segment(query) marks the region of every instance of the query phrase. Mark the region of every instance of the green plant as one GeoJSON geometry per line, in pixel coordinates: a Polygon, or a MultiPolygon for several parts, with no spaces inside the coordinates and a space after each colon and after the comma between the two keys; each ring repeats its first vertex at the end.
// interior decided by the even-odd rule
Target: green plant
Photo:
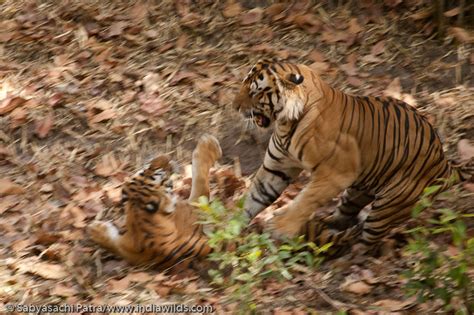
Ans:
{"type": "MultiPolygon", "coordinates": [[[[406,251],[413,259],[413,267],[404,274],[408,281],[406,288],[409,295],[417,295],[419,300],[424,302],[430,299],[441,299],[445,311],[454,311],[458,314],[471,314],[474,310],[474,282],[472,278],[474,267],[474,238],[467,235],[465,220],[474,217],[474,214],[462,214],[448,208],[442,208],[433,210],[438,214],[437,218],[429,219],[427,225],[417,227],[408,231],[413,238],[406,247],[406,251]],[[430,237],[436,236],[449,239],[449,243],[440,244],[430,241],[430,237]]],[[[424,193],[421,199],[413,209],[413,217],[418,217],[424,209],[431,208],[434,194],[439,190],[440,186],[433,186],[425,189],[424,193]]]]}
{"type": "Polygon", "coordinates": [[[219,200],[208,204],[207,198],[201,198],[198,205],[203,213],[201,223],[205,225],[205,232],[209,239],[208,243],[213,248],[213,252],[209,255],[209,259],[217,264],[216,268],[208,271],[214,283],[228,290],[230,301],[238,301],[243,311],[251,311],[256,309],[256,304],[254,299],[256,290],[261,288],[263,281],[268,278],[285,279],[293,279],[292,273],[319,265],[323,259],[321,254],[329,248],[330,244],[319,247],[312,243],[303,241],[302,237],[288,240],[282,245],[275,244],[269,233],[241,233],[243,229],[247,227],[248,223],[243,210],[241,201],[234,210],[227,210],[219,200]]]}

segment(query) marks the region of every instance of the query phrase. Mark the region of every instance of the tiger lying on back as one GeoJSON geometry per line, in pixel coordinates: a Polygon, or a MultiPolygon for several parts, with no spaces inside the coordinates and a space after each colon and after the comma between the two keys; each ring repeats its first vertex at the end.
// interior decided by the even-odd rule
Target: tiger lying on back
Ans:
{"type": "Polygon", "coordinates": [[[205,135],[199,141],[193,153],[192,168],[192,184],[191,193],[188,201],[177,200],[172,191],[172,185],[170,178],[172,170],[169,159],[163,155],[158,157],[152,161],[149,167],[139,172],[123,185],[122,194],[125,209],[126,221],[125,225],[126,231],[121,235],[116,227],[110,222],[104,222],[98,221],[91,224],[88,229],[90,237],[98,244],[120,256],[132,264],[152,264],[161,269],[166,269],[177,265],[184,266],[195,257],[205,257],[211,251],[201,225],[196,224],[198,219],[197,209],[189,203],[195,201],[201,196],[209,196],[209,170],[222,155],[219,143],[213,136],[205,135]]]}
{"type": "Polygon", "coordinates": [[[305,234],[308,239],[318,241],[322,224],[333,231],[328,235],[323,233],[323,242],[332,242],[336,244],[359,240],[369,248],[386,235],[391,228],[407,220],[423,189],[438,179],[459,178],[461,174],[450,166],[444,155],[440,139],[428,120],[405,102],[391,98],[350,96],[327,85],[308,66],[262,60],[253,65],[232,105],[248,118],[252,118],[258,126],[265,128],[276,123],[267,149],[263,164],[257,172],[248,191],[244,207],[250,220],[272,203],[298,174],[303,170],[311,171],[310,181],[294,200],[277,211],[269,224],[275,235],[289,237],[305,234]],[[334,213],[322,221],[311,217],[314,211],[338,195],[342,190],[344,193],[334,213]],[[358,213],[370,203],[371,207],[367,218],[359,222],[358,213]]]}

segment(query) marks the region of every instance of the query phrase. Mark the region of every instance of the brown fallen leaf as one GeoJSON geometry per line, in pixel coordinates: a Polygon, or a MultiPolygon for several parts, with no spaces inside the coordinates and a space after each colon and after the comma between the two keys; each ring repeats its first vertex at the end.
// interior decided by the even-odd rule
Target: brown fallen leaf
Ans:
{"type": "Polygon", "coordinates": [[[288,5],[284,3],[276,3],[271,5],[265,9],[266,13],[267,14],[271,17],[277,16],[277,15],[281,14],[284,10],[288,8],[288,5]]]}
{"type": "Polygon", "coordinates": [[[154,279],[155,275],[150,273],[144,272],[135,272],[127,275],[128,280],[132,282],[143,283],[150,281],[154,279]]]}
{"type": "Polygon", "coordinates": [[[43,119],[39,120],[36,121],[35,126],[35,134],[41,139],[45,138],[47,136],[54,124],[54,117],[52,112],[49,112],[43,119]]]}
{"type": "Polygon", "coordinates": [[[318,32],[322,24],[322,22],[313,14],[306,14],[302,15],[299,15],[295,17],[294,16],[293,23],[310,34],[314,34],[318,32]]]}
{"type": "Polygon", "coordinates": [[[188,40],[188,36],[185,34],[181,34],[176,41],[176,47],[177,49],[181,49],[185,48],[188,40]]]}
{"type": "Polygon", "coordinates": [[[262,19],[263,15],[263,9],[259,8],[255,8],[241,15],[240,24],[245,26],[246,25],[250,25],[258,22],[262,19]]]}
{"type": "Polygon", "coordinates": [[[104,155],[99,163],[95,166],[95,171],[94,169],[95,174],[99,175],[100,176],[107,177],[112,175],[119,171],[119,167],[120,165],[113,154],[114,153],[111,153],[104,155]]]}
{"type": "Polygon", "coordinates": [[[251,51],[255,52],[266,53],[271,52],[273,51],[273,47],[269,44],[267,43],[260,43],[262,44],[255,45],[251,47],[250,48],[251,51]]]}
{"type": "Polygon", "coordinates": [[[242,11],[242,7],[239,2],[237,2],[229,1],[223,11],[223,16],[227,18],[235,17],[235,16],[239,15],[242,11]]]}
{"type": "Polygon", "coordinates": [[[0,215],[8,210],[12,209],[13,208],[17,205],[19,204],[20,200],[18,196],[14,195],[12,196],[4,196],[4,197],[0,199],[0,215]]]}
{"type": "Polygon", "coordinates": [[[76,289],[75,288],[71,286],[67,286],[61,283],[57,283],[49,292],[51,296],[55,296],[70,297],[75,295],[78,293],[76,289]]]}
{"type": "MultiPolygon", "coordinates": [[[[474,183],[464,183],[463,186],[465,189],[469,191],[474,193],[474,183]]],[[[0,212],[1,214],[1,210],[0,208],[0,212]]]]}
{"type": "Polygon", "coordinates": [[[346,81],[350,84],[355,87],[361,87],[364,82],[360,79],[354,76],[349,76],[351,77],[348,77],[346,81]]]}
{"type": "Polygon", "coordinates": [[[376,56],[382,53],[383,53],[384,49],[385,42],[382,40],[375,44],[371,49],[371,55],[376,56]]]}
{"type": "Polygon", "coordinates": [[[384,0],[384,4],[389,7],[391,8],[395,8],[397,6],[404,1],[402,0],[384,0]]]}
{"type": "Polygon", "coordinates": [[[2,178],[4,179],[0,179],[0,197],[5,196],[12,195],[23,194],[25,191],[23,187],[9,180],[10,179],[2,178]]]}
{"type": "Polygon", "coordinates": [[[369,285],[363,281],[354,281],[347,279],[346,280],[342,285],[341,283],[340,289],[343,291],[353,293],[359,295],[364,295],[370,293],[373,287],[369,285]]]}
{"type": "Polygon", "coordinates": [[[130,283],[130,279],[128,277],[124,277],[123,279],[117,280],[112,279],[108,281],[108,291],[112,293],[121,293],[128,288],[130,283]]]}
{"type": "Polygon", "coordinates": [[[428,18],[432,16],[434,12],[435,11],[430,8],[426,8],[428,9],[423,9],[408,16],[411,19],[416,21],[418,20],[422,20],[428,18]]]}
{"type": "Polygon", "coordinates": [[[34,274],[46,279],[57,280],[63,279],[67,277],[69,273],[67,273],[62,265],[54,264],[43,262],[35,262],[28,266],[26,270],[27,271],[34,274]]]}
{"type": "Polygon", "coordinates": [[[462,161],[468,161],[473,158],[474,158],[474,145],[472,145],[468,139],[462,139],[458,142],[457,147],[458,153],[462,161]]]}
{"type": "Polygon", "coordinates": [[[14,96],[12,97],[8,97],[1,101],[0,108],[0,115],[3,115],[13,110],[17,107],[25,103],[26,99],[23,98],[18,96],[14,96]]]}
{"type": "Polygon", "coordinates": [[[14,32],[2,32],[4,31],[0,32],[0,43],[3,42],[7,42],[13,38],[15,34],[14,32]]]}
{"type": "Polygon", "coordinates": [[[286,310],[279,308],[277,308],[273,310],[273,315],[293,315],[293,311],[291,310],[286,310]]]}
{"type": "Polygon", "coordinates": [[[143,86],[145,92],[150,94],[159,92],[160,88],[159,84],[162,80],[159,74],[157,73],[150,72],[145,75],[142,80],[143,86]]]}
{"type": "Polygon", "coordinates": [[[136,3],[131,9],[129,14],[137,23],[141,23],[147,16],[149,11],[149,9],[146,3],[145,2],[137,1],[136,3]]]}
{"type": "Polygon", "coordinates": [[[76,228],[82,229],[83,228],[87,225],[85,221],[87,219],[87,215],[83,212],[85,211],[79,207],[75,206],[72,206],[68,208],[69,213],[72,215],[73,219],[72,225],[76,228]]]}
{"type": "Polygon", "coordinates": [[[60,238],[61,238],[59,234],[53,233],[48,232],[43,230],[41,230],[36,233],[36,238],[34,242],[35,244],[50,245],[57,242],[60,238]]]}
{"type": "Polygon", "coordinates": [[[474,42],[474,34],[473,32],[463,28],[457,27],[450,27],[448,30],[449,34],[456,38],[459,42],[464,43],[470,43],[474,42]]]}
{"type": "Polygon", "coordinates": [[[123,21],[119,21],[112,24],[109,29],[108,36],[111,37],[118,36],[122,34],[123,30],[127,27],[127,23],[123,21]]]}
{"type": "Polygon", "coordinates": [[[342,70],[349,76],[353,76],[357,75],[357,68],[354,63],[347,63],[340,66],[338,67],[342,70]]]}
{"type": "Polygon", "coordinates": [[[174,75],[171,79],[170,81],[170,85],[175,85],[179,83],[184,80],[191,80],[197,78],[198,76],[195,72],[187,71],[180,71],[174,75]]]}
{"type": "Polygon", "coordinates": [[[113,109],[107,109],[103,111],[94,116],[90,119],[90,123],[97,123],[115,118],[117,114],[116,113],[113,109]]]}
{"type": "Polygon", "coordinates": [[[22,239],[14,241],[11,245],[11,249],[15,252],[19,252],[32,244],[32,240],[30,239],[22,239]]]}
{"type": "Polygon", "coordinates": [[[382,62],[382,59],[379,58],[374,56],[375,55],[368,54],[370,55],[366,55],[361,58],[362,61],[368,63],[378,63],[382,62]]]}
{"type": "Polygon", "coordinates": [[[372,304],[374,306],[380,307],[389,311],[393,312],[397,311],[401,311],[405,309],[416,301],[416,297],[412,297],[402,301],[390,299],[386,299],[380,300],[372,304]]]}
{"type": "Polygon", "coordinates": [[[51,107],[54,107],[60,104],[64,99],[64,95],[61,93],[55,93],[49,98],[48,103],[51,107]]]}
{"type": "Polygon", "coordinates": [[[202,80],[198,80],[194,81],[194,86],[195,86],[197,90],[201,91],[204,95],[208,96],[213,93],[214,89],[213,90],[213,86],[215,82],[213,79],[204,79],[202,80]]]}
{"type": "Polygon", "coordinates": [[[328,70],[329,68],[329,64],[325,62],[315,62],[308,66],[310,67],[310,68],[320,74],[322,74],[328,70]]]}
{"type": "Polygon", "coordinates": [[[348,39],[348,35],[344,32],[331,29],[327,28],[321,34],[321,41],[323,41],[329,43],[335,43],[339,41],[345,41],[348,39]]]}
{"type": "Polygon", "coordinates": [[[112,203],[116,204],[116,205],[120,203],[122,191],[121,187],[120,186],[118,187],[106,187],[104,190],[107,197],[112,203]]]}
{"type": "Polygon", "coordinates": [[[443,15],[446,17],[452,17],[458,15],[461,11],[460,7],[456,7],[452,9],[444,12],[443,15]]]}
{"type": "Polygon", "coordinates": [[[169,106],[158,96],[154,95],[143,95],[139,96],[139,98],[142,103],[140,107],[141,110],[145,112],[154,116],[158,116],[163,114],[169,110],[169,106]]]}
{"type": "Polygon", "coordinates": [[[326,59],[325,55],[318,51],[314,49],[306,56],[312,61],[315,62],[322,62],[326,60],[326,59]]]}
{"type": "Polygon", "coordinates": [[[357,20],[357,18],[353,18],[349,21],[349,25],[348,32],[352,34],[357,34],[363,30],[361,26],[359,24],[357,20]]]}
{"type": "Polygon", "coordinates": [[[26,122],[27,114],[28,114],[27,110],[23,107],[18,107],[20,108],[16,108],[10,113],[11,123],[11,128],[15,128],[19,126],[20,126],[26,122]]]}
{"type": "Polygon", "coordinates": [[[203,17],[200,15],[196,13],[188,13],[182,17],[181,22],[182,25],[190,28],[194,28],[198,26],[202,23],[203,17]]]}

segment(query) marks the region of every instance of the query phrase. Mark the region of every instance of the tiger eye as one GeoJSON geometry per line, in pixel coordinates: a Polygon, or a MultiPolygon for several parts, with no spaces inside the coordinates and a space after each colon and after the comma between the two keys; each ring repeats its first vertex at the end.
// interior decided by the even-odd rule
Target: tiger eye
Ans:
{"type": "Polygon", "coordinates": [[[150,213],[154,213],[159,209],[160,201],[156,202],[150,201],[152,202],[148,202],[145,207],[145,210],[150,213]]]}

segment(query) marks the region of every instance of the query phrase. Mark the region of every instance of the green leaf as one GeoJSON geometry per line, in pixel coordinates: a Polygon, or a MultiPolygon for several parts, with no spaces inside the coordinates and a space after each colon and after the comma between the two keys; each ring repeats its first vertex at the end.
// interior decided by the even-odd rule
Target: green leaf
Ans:
{"type": "Polygon", "coordinates": [[[248,260],[252,263],[253,263],[258,260],[261,256],[262,255],[262,251],[260,249],[256,248],[254,248],[247,256],[247,260],[248,260]]]}
{"type": "Polygon", "coordinates": [[[318,252],[319,253],[323,253],[328,251],[333,244],[334,243],[330,242],[328,243],[327,243],[319,247],[318,252]]]}
{"type": "Polygon", "coordinates": [[[415,204],[415,205],[412,209],[412,217],[417,218],[424,209],[426,209],[426,207],[420,202],[419,202],[415,204]]]}
{"type": "Polygon", "coordinates": [[[289,272],[286,268],[283,268],[280,272],[283,277],[288,280],[291,280],[293,278],[289,272]]]}
{"type": "Polygon", "coordinates": [[[434,185],[432,186],[426,187],[423,192],[423,196],[426,197],[431,195],[437,193],[442,186],[443,185],[434,185]]]}
{"type": "Polygon", "coordinates": [[[248,273],[242,273],[238,275],[233,279],[244,282],[248,282],[248,281],[252,280],[252,274],[248,273]]]}

